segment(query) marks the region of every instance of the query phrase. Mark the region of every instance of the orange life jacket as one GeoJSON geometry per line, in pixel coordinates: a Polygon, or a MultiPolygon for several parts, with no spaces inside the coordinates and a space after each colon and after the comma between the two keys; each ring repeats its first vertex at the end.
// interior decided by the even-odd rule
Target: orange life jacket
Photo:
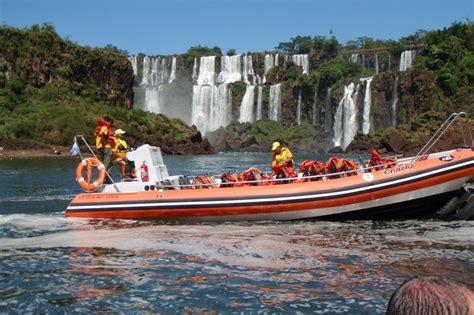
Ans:
{"type": "Polygon", "coordinates": [[[96,127],[95,133],[96,137],[100,137],[100,132],[101,130],[104,126],[107,127],[107,135],[106,133],[107,140],[107,144],[108,144],[113,148],[115,145],[115,141],[113,137],[112,130],[111,125],[110,127],[110,122],[108,122],[102,118],[98,118],[98,123],[96,127]]]}
{"type": "Polygon", "coordinates": [[[377,170],[381,170],[381,169],[393,167],[395,165],[396,159],[394,158],[382,158],[380,155],[376,150],[372,149],[370,152],[371,154],[371,158],[369,162],[369,171],[372,171],[373,169],[377,170]]]}

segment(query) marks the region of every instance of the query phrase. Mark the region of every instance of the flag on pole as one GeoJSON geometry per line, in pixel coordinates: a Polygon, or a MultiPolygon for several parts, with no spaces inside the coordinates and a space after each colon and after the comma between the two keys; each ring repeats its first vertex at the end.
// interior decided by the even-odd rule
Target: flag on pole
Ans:
{"type": "Polygon", "coordinates": [[[72,156],[76,156],[78,155],[80,151],[79,147],[77,143],[76,137],[74,137],[74,142],[72,148],[70,150],[70,155],[72,156]]]}

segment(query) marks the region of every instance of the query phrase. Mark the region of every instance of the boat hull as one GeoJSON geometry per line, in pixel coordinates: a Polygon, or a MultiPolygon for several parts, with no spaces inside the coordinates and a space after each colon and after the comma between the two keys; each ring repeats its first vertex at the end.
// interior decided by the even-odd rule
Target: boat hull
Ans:
{"type": "Polygon", "coordinates": [[[390,218],[423,217],[436,211],[464,186],[474,175],[474,155],[471,149],[447,153],[428,160],[400,165],[393,168],[359,175],[336,179],[269,186],[235,187],[212,189],[141,191],[130,193],[96,193],[80,194],[72,200],[65,213],[69,217],[94,218],[188,220],[194,221],[279,220],[320,219],[346,219],[371,218],[375,219],[390,218]]]}

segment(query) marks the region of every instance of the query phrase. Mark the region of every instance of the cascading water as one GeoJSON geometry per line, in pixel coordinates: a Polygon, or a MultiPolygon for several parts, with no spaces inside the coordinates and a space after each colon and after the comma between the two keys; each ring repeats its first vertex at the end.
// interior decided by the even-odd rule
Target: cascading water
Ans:
{"type": "Polygon", "coordinates": [[[351,57],[349,59],[350,62],[354,63],[358,63],[358,54],[356,53],[352,53],[351,57]]]}
{"type": "Polygon", "coordinates": [[[373,77],[369,77],[367,78],[361,78],[360,80],[366,84],[365,88],[364,99],[363,115],[362,126],[362,132],[367,135],[370,131],[371,123],[370,119],[371,105],[371,83],[373,79],[373,77]]]}
{"type": "Polygon", "coordinates": [[[136,56],[129,56],[128,59],[130,62],[132,66],[134,76],[136,77],[138,74],[138,60],[136,56]]]}
{"type": "Polygon", "coordinates": [[[333,137],[334,146],[339,146],[345,149],[351,143],[355,136],[357,131],[356,110],[353,97],[355,84],[353,82],[344,88],[344,95],[339,103],[334,119],[334,124],[333,128],[334,132],[334,139],[333,137]]]}
{"type": "Polygon", "coordinates": [[[306,54],[299,54],[297,55],[292,55],[292,61],[297,65],[303,68],[303,74],[307,74],[309,71],[309,62],[308,55],[306,54]]]}
{"type": "Polygon", "coordinates": [[[215,79],[215,56],[208,56],[206,57],[201,57],[200,59],[199,72],[197,82],[197,84],[201,86],[204,85],[214,85],[215,79]]]}
{"type": "Polygon", "coordinates": [[[378,74],[379,72],[379,64],[378,55],[379,54],[375,53],[375,73],[378,74]]]}
{"type": "MultiPolygon", "coordinates": [[[[142,77],[140,81],[140,85],[144,90],[144,99],[143,110],[155,113],[163,113],[164,96],[164,92],[166,85],[173,82],[176,76],[176,57],[172,57],[171,68],[171,73],[169,76],[168,63],[167,58],[161,58],[159,57],[153,58],[145,56],[143,60],[143,66],[142,77]]],[[[137,58],[132,58],[130,62],[135,62],[137,58]]]]}
{"type": "Polygon", "coordinates": [[[252,56],[250,55],[247,55],[243,56],[243,69],[242,74],[244,81],[247,85],[252,83],[254,85],[258,83],[256,81],[257,79],[254,72],[253,65],[252,56]],[[253,80],[250,83],[249,77],[253,80]]]}
{"type": "Polygon", "coordinates": [[[301,123],[301,118],[302,112],[301,114],[302,108],[302,98],[301,91],[300,89],[299,93],[297,105],[296,120],[297,124],[300,125],[301,123]]]}
{"type": "Polygon", "coordinates": [[[221,56],[221,72],[219,73],[218,80],[219,83],[231,83],[243,80],[242,79],[241,66],[241,55],[236,55],[232,56],[221,56]]]}
{"type": "Polygon", "coordinates": [[[194,61],[192,73],[192,81],[195,82],[196,82],[197,78],[198,78],[197,65],[197,58],[194,58],[194,61]]]}
{"type": "Polygon", "coordinates": [[[262,102],[263,88],[260,84],[258,87],[257,105],[256,114],[256,121],[261,120],[262,120],[262,102]]]}
{"type": "Polygon", "coordinates": [[[274,59],[273,55],[269,54],[266,54],[264,58],[264,69],[265,75],[273,66],[274,68],[274,59]]]}
{"type": "Polygon", "coordinates": [[[176,66],[177,58],[175,57],[173,57],[172,60],[171,73],[169,78],[168,83],[172,83],[176,78],[176,66]]]}
{"type": "Polygon", "coordinates": [[[281,84],[279,83],[274,85],[270,86],[269,105],[269,120],[279,121],[280,119],[281,103],[281,84]]]}
{"type": "MultiPolygon", "coordinates": [[[[222,126],[227,126],[231,121],[231,92],[226,83],[216,86],[214,85],[215,79],[215,56],[200,57],[199,75],[198,73],[197,84],[193,86],[192,110],[191,117],[191,123],[195,125],[201,133],[205,135],[207,133],[215,130],[222,126]]],[[[230,66],[224,71],[229,73],[233,68],[230,66]]],[[[227,74],[223,74],[219,76],[228,80],[227,74]]]]}
{"type": "Polygon", "coordinates": [[[408,51],[406,51],[402,52],[400,60],[400,69],[399,67],[400,72],[406,71],[408,69],[412,67],[413,56],[413,52],[410,50],[408,51]]]}
{"type": "Polygon", "coordinates": [[[254,114],[254,94],[255,86],[253,85],[247,85],[246,89],[240,108],[240,112],[239,121],[240,123],[247,122],[253,122],[255,121],[254,114]]]}
{"type": "Polygon", "coordinates": [[[200,86],[198,85],[193,86],[192,122],[204,136],[207,132],[215,130],[222,126],[226,126],[230,123],[231,119],[230,115],[231,111],[231,106],[229,94],[230,90],[228,90],[226,83],[219,86],[209,85],[200,86]]]}
{"type": "Polygon", "coordinates": [[[398,75],[395,77],[392,95],[391,108],[391,125],[392,127],[396,127],[397,123],[397,108],[399,100],[398,91],[398,79],[399,81],[398,75]]]}

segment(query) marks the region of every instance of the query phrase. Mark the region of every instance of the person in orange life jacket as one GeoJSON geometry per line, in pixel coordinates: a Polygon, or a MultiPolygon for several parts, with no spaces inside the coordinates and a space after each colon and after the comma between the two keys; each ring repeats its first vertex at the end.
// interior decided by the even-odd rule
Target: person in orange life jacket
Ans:
{"type": "Polygon", "coordinates": [[[128,145],[123,136],[126,132],[122,129],[118,129],[114,132],[115,144],[112,150],[113,152],[113,161],[118,163],[121,167],[122,178],[130,178],[135,177],[131,174],[133,174],[133,163],[127,159],[126,154],[128,150],[128,145]]]}
{"type": "Polygon", "coordinates": [[[283,178],[296,177],[297,175],[293,167],[294,162],[293,159],[293,155],[289,148],[281,146],[280,142],[274,142],[272,145],[272,153],[273,151],[272,160],[272,173],[278,178],[283,178]]]}
{"type": "MultiPolygon", "coordinates": [[[[98,122],[95,133],[96,137],[96,148],[98,153],[98,157],[102,162],[107,173],[111,176],[112,166],[112,157],[113,153],[112,151],[112,147],[115,146],[115,141],[112,134],[112,130],[113,120],[107,116],[103,118],[98,118],[98,122]]],[[[106,176],[104,182],[109,183],[111,182],[108,176],[106,176]]]]}

